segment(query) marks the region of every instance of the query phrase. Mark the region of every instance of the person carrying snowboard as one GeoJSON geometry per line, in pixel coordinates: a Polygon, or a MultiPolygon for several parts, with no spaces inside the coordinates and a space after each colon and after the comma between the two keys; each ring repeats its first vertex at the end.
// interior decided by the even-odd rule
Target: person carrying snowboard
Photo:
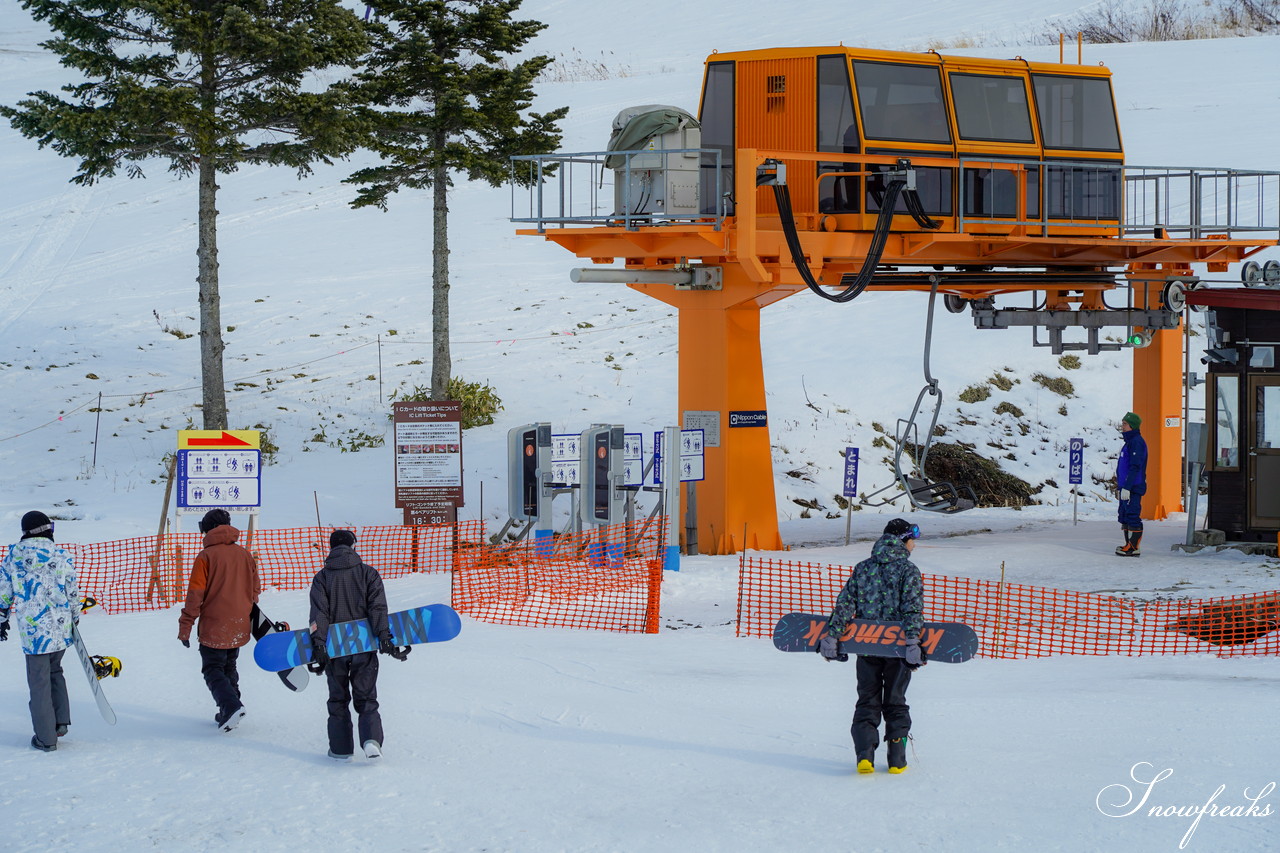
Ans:
{"type": "Polygon", "coordinates": [[[904,658],[858,655],[856,665],[858,698],[851,728],[859,774],[874,772],[874,756],[879,743],[879,727],[883,716],[888,747],[888,773],[899,774],[907,770],[906,749],[911,723],[906,694],[913,671],[927,662],[918,642],[923,626],[924,597],[921,573],[909,558],[920,535],[919,526],[897,517],[889,522],[873,547],[871,557],[857,564],[838,596],[827,624],[827,635],[820,640],[820,654],[829,661],[840,657],[839,640],[854,618],[902,622],[907,643],[904,658]]]}
{"type": "Polygon", "coordinates": [[[240,648],[251,638],[250,613],[261,592],[258,568],[253,556],[237,542],[241,531],[231,526],[229,513],[223,509],[212,509],[199,522],[204,547],[194,561],[184,605],[179,618],[178,640],[189,649],[192,626],[198,621],[198,639],[204,680],[218,708],[214,721],[222,731],[228,732],[237,727],[245,713],[238,682],[237,660],[240,648]]]}
{"type": "Polygon", "coordinates": [[[47,753],[57,749],[57,739],[66,735],[71,721],[68,696],[62,664],[66,649],[73,645],[72,629],[79,617],[80,595],[72,558],[67,551],[53,543],[54,524],[43,512],[30,511],[21,518],[21,541],[9,547],[0,569],[0,642],[8,639],[11,613],[16,619],[21,635],[30,695],[29,707],[34,731],[30,747],[47,753]]]}
{"type": "Polygon", "coordinates": [[[377,696],[378,660],[374,651],[330,659],[325,648],[330,626],[342,622],[365,619],[379,642],[379,652],[404,660],[408,650],[395,647],[388,623],[388,607],[383,581],[377,570],[363,562],[355,550],[356,537],[350,530],[334,530],[330,537],[331,551],[311,585],[309,627],[312,645],[312,662],[308,668],[317,674],[326,673],[329,688],[327,729],[329,745],[328,756],[338,761],[350,761],[354,752],[353,726],[350,707],[353,702],[358,718],[359,738],[366,758],[380,758],[384,734],[377,696]]]}

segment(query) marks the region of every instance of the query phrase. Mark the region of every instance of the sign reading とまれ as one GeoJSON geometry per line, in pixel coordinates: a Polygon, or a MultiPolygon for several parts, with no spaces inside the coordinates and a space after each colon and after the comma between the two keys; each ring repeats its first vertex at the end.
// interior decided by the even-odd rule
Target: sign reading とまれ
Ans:
{"type": "Polygon", "coordinates": [[[842,495],[847,498],[857,497],[857,488],[859,461],[859,448],[853,447],[846,447],[842,495]]]}
{"type": "Polygon", "coordinates": [[[462,444],[461,439],[461,403],[457,401],[401,401],[393,403],[395,488],[395,506],[402,508],[418,505],[437,506],[443,501],[458,507],[463,504],[462,444]]]}
{"type": "Polygon", "coordinates": [[[256,430],[179,430],[176,466],[178,510],[193,510],[215,508],[255,510],[261,507],[261,465],[260,432],[256,430]]]}

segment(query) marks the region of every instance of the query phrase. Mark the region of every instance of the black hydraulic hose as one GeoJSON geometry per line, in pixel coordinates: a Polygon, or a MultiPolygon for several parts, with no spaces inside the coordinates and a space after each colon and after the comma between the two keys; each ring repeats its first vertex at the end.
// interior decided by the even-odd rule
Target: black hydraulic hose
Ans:
{"type": "Polygon", "coordinates": [[[904,197],[907,209],[913,219],[920,227],[931,230],[939,229],[942,223],[931,218],[924,212],[917,190],[911,189],[906,191],[904,197]]]}
{"type": "Polygon", "coordinates": [[[848,274],[841,277],[841,284],[845,289],[835,294],[827,293],[812,275],[800,243],[790,202],[788,187],[784,184],[774,184],[773,189],[786,241],[788,245],[793,263],[809,289],[824,299],[841,303],[851,301],[864,291],[873,278],[889,234],[898,196],[905,184],[904,179],[893,179],[886,185],[884,198],[870,246],[861,270],[856,275],[848,274]]]}

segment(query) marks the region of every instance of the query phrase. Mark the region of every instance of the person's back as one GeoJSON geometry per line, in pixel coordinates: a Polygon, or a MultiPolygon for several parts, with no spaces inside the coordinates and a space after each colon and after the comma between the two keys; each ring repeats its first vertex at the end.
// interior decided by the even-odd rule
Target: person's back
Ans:
{"type": "Polygon", "coordinates": [[[310,601],[311,608],[310,619],[312,633],[327,639],[329,624],[367,618],[375,638],[387,634],[387,618],[388,612],[383,581],[376,569],[364,563],[352,545],[341,544],[332,548],[321,569],[313,579],[310,601]]]}
{"type": "Polygon", "coordinates": [[[194,561],[186,600],[179,622],[189,630],[198,618],[198,637],[201,644],[209,647],[227,649],[245,645],[251,636],[250,612],[260,593],[260,584],[256,564],[250,552],[238,544],[240,531],[229,524],[221,524],[204,533],[203,548],[194,561]]]}
{"type": "Polygon", "coordinates": [[[906,637],[918,637],[923,623],[923,609],[922,588],[919,571],[910,560],[910,555],[902,540],[897,536],[885,534],[874,544],[871,557],[858,563],[850,580],[852,612],[849,618],[857,618],[904,622],[906,637]]]}
{"type": "Polygon", "coordinates": [[[49,539],[32,537],[9,546],[0,579],[0,608],[12,609],[12,620],[20,626],[23,649],[26,654],[42,654],[67,649],[72,643],[73,608],[78,606],[78,585],[70,554],[49,539]]]}

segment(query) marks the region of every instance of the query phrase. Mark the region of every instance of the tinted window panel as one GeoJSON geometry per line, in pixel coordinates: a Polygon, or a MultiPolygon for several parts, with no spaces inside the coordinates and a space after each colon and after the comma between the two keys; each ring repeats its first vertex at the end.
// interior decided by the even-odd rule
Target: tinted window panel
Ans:
{"type": "MultiPolygon", "coordinates": [[[[949,216],[953,215],[952,203],[954,170],[934,167],[915,167],[917,194],[926,213],[934,215],[949,216]]],[[[866,206],[867,212],[878,212],[881,208],[885,193],[885,179],[877,175],[867,177],[866,206]]],[[[894,210],[895,214],[904,214],[908,213],[904,197],[900,192],[894,210]]],[[[869,165],[868,170],[874,172],[886,171],[893,168],[887,165],[869,165]]]]}
{"type": "Polygon", "coordinates": [[[883,63],[855,62],[854,69],[864,133],[869,138],[939,143],[949,143],[951,138],[938,68],[883,63]]]}
{"type": "Polygon", "coordinates": [[[951,74],[950,80],[959,136],[964,139],[1029,143],[1034,142],[1025,83],[1021,78],[984,76],[967,74],[951,74]]]}
{"type": "Polygon", "coordinates": [[[853,111],[853,102],[848,75],[846,58],[842,56],[822,56],[817,59],[818,83],[818,150],[850,153],[859,151],[859,145],[853,111]]]}
{"type": "MultiPolygon", "coordinates": [[[[820,56],[817,60],[818,106],[818,150],[846,153],[857,153],[860,144],[853,109],[847,57],[841,56],[820,56]]],[[[854,212],[859,211],[860,179],[853,176],[840,176],[820,180],[818,191],[819,210],[826,212],[854,212]]],[[[860,165],[843,162],[826,162],[818,164],[819,173],[860,171],[860,165]]]]}
{"type": "MultiPolygon", "coordinates": [[[[700,114],[702,149],[719,149],[721,166],[719,194],[731,193],[733,189],[734,120],[735,66],[731,61],[708,64],[700,114]]],[[[715,157],[705,153],[701,158],[700,213],[715,215],[719,212],[720,200],[717,195],[715,157]]]]}
{"type": "Polygon", "coordinates": [[[1093,78],[1076,78],[1042,75],[1033,75],[1043,146],[1049,148],[1120,151],[1119,135],[1109,80],[1093,78]]]}
{"type": "Polygon", "coordinates": [[[1069,166],[1058,166],[1048,165],[1046,169],[1046,194],[1049,218],[1069,220],[1118,220],[1120,211],[1121,171],[1115,167],[1069,166]]]}
{"type": "Polygon", "coordinates": [[[1018,184],[1017,173],[1008,170],[972,168],[964,170],[964,211],[967,216],[986,217],[1013,217],[1017,215],[1017,198],[1018,184]]]}

